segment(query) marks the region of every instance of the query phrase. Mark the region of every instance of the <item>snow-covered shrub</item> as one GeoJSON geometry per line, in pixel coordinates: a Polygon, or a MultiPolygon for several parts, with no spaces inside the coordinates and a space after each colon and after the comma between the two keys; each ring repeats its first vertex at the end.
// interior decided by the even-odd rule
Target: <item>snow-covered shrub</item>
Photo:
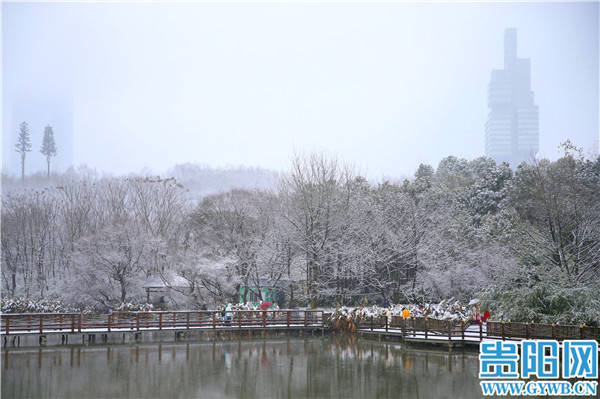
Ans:
{"type": "Polygon", "coordinates": [[[20,297],[4,298],[1,299],[1,309],[2,313],[66,313],[79,312],[80,309],[64,303],[57,299],[43,298],[30,298],[20,297]]]}
{"type": "Polygon", "coordinates": [[[600,325],[600,291],[597,285],[585,285],[572,282],[568,277],[556,272],[556,268],[547,268],[540,266],[534,266],[523,272],[507,276],[480,293],[481,305],[490,309],[492,319],[497,320],[501,319],[521,322],[554,323],[579,325],[583,323],[595,326],[600,325]]]}
{"type": "Polygon", "coordinates": [[[414,304],[396,304],[386,308],[377,306],[365,307],[341,307],[336,309],[333,313],[330,320],[334,328],[342,330],[354,331],[357,325],[362,321],[380,317],[401,316],[404,308],[408,309],[412,317],[426,317],[441,320],[466,321],[472,318],[471,310],[468,307],[453,299],[448,299],[436,304],[425,304],[421,306],[414,304]]]}
{"type": "Polygon", "coordinates": [[[118,312],[137,311],[145,312],[154,310],[154,306],[152,304],[146,303],[136,303],[124,302],[120,304],[113,310],[118,312]]]}

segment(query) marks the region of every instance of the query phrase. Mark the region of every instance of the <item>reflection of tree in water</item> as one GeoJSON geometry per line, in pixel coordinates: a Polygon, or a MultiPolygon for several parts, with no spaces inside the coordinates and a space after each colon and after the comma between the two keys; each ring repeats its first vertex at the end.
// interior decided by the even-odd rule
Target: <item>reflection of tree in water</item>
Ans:
{"type": "Polygon", "coordinates": [[[353,334],[337,334],[329,336],[326,338],[337,346],[343,349],[344,349],[350,346],[354,346],[358,339],[357,335],[353,334]]]}
{"type": "Polygon", "coordinates": [[[408,350],[397,344],[361,340],[351,336],[332,336],[323,338],[268,340],[249,340],[172,344],[50,349],[5,352],[2,379],[2,397],[47,396],[50,391],[54,397],[243,397],[247,398],[282,397],[416,397],[479,397],[476,356],[443,352],[408,350]]]}
{"type": "Polygon", "coordinates": [[[268,358],[267,359],[266,346],[266,342],[263,342],[261,354],[261,362],[260,360],[261,366],[266,367],[268,368],[270,364],[268,358]]]}

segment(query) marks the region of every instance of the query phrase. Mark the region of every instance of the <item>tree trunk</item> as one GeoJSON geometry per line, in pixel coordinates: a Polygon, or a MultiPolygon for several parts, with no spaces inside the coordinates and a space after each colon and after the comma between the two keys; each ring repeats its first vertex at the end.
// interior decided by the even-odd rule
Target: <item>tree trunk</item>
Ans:
{"type": "Polygon", "coordinates": [[[47,176],[49,179],[50,175],[50,157],[47,157],[47,176]]]}
{"type": "Polygon", "coordinates": [[[25,153],[23,152],[21,156],[21,175],[22,181],[24,181],[25,173],[25,153]]]}
{"type": "Polygon", "coordinates": [[[290,300],[289,298],[288,308],[293,308],[294,304],[294,292],[293,283],[290,282],[290,300]]]}
{"type": "Polygon", "coordinates": [[[126,286],[125,282],[123,278],[122,277],[119,281],[121,288],[121,303],[124,303],[126,298],[126,286]]]}
{"type": "Polygon", "coordinates": [[[11,286],[12,284],[11,291],[11,295],[14,296],[16,288],[16,271],[12,271],[11,274],[11,286]]]}

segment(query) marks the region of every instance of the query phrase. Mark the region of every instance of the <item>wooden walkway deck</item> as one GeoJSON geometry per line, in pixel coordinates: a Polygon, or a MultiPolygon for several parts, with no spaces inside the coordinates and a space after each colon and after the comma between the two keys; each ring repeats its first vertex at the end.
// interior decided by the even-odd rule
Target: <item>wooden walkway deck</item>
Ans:
{"type": "Polygon", "coordinates": [[[600,342],[600,328],[582,325],[578,326],[570,325],[505,322],[501,321],[489,321],[483,324],[421,318],[413,318],[405,319],[395,316],[390,319],[386,317],[374,318],[361,322],[357,327],[357,332],[364,335],[382,335],[411,343],[447,344],[451,346],[459,346],[476,345],[487,340],[497,340],[520,341],[524,339],[587,340],[595,340],[600,342]]]}
{"type": "MultiPolygon", "coordinates": [[[[49,336],[60,334],[63,342],[68,342],[68,335],[87,334],[95,343],[95,335],[100,334],[104,343],[109,341],[108,334],[123,333],[123,342],[127,333],[136,333],[135,340],[142,333],[169,331],[189,337],[189,332],[234,332],[252,334],[252,331],[321,331],[328,330],[335,333],[335,323],[331,323],[331,315],[321,310],[297,309],[283,309],[274,311],[215,311],[125,312],[98,315],[75,313],[1,314],[0,334],[6,348],[9,337],[27,337],[39,337],[40,345],[49,336]]],[[[483,340],[496,339],[518,341],[524,339],[592,339],[600,342],[600,328],[587,326],[572,326],[489,321],[483,325],[470,323],[422,318],[403,319],[396,316],[390,318],[381,317],[364,320],[357,326],[356,332],[362,336],[396,340],[411,343],[457,346],[479,345],[483,340]]]]}
{"type": "Polygon", "coordinates": [[[267,311],[180,311],[164,312],[160,311],[146,312],[118,312],[110,314],[50,313],[1,314],[0,334],[5,335],[23,334],[72,333],[93,333],[119,331],[146,331],[174,329],[265,328],[271,327],[286,328],[302,326],[323,326],[323,310],[286,309],[285,310],[267,311]]]}

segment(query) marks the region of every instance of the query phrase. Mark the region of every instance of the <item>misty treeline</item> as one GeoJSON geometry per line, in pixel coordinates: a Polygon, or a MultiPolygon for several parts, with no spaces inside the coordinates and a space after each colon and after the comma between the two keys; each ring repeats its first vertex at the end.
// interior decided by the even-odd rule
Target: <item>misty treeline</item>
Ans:
{"type": "MultiPolygon", "coordinates": [[[[190,200],[195,201],[209,195],[229,190],[233,188],[250,189],[272,189],[276,187],[279,177],[279,173],[269,170],[255,167],[231,166],[217,168],[199,164],[183,163],[175,166],[166,171],[167,176],[176,178],[178,182],[185,186],[185,196],[190,200]]],[[[47,173],[38,172],[27,174],[24,180],[7,174],[2,174],[2,193],[18,192],[27,189],[36,189],[47,186],[56,186],[66,184],[75,180],[96,180],[112,178],[112,174],[102,173],[85,165],[68,167],[63,173],[47,173]]],[[[155,177],[157,173],[145,167],[140,171],[120,178],[146,177],[155,177]]]]}
{"type": "Polygon", "coordinates": [[[401,183],[385,182],[372,184],[343,163],[319,153],[296,157],[273,190],[234,189],[193,201],[186,194],[186,188],[174,178],[129,177],[67,179],[53,188],[14,190],[2,198],[2,285],[4,295],[55,297],[72,304],[102,308],[125,302],[146,302],[145,285],[163,285],[170,288],[171,306],[182,308],[212,307],[239,299],[241,286],[279,291],[280,306],[329,306],[358,304],[423,303],[452,297],[466,301],[476,297],[496,315],[515,320],[582,322],[592,323],[600,321],[600,158],[588,161],[570,144],[564,145],[565,155],[556,161],[541,160],[519,166],[515,171],[486,157],[469,161],[451,156],[442,160],[436,168],[421,164],[413,177],[401,183]]]}

